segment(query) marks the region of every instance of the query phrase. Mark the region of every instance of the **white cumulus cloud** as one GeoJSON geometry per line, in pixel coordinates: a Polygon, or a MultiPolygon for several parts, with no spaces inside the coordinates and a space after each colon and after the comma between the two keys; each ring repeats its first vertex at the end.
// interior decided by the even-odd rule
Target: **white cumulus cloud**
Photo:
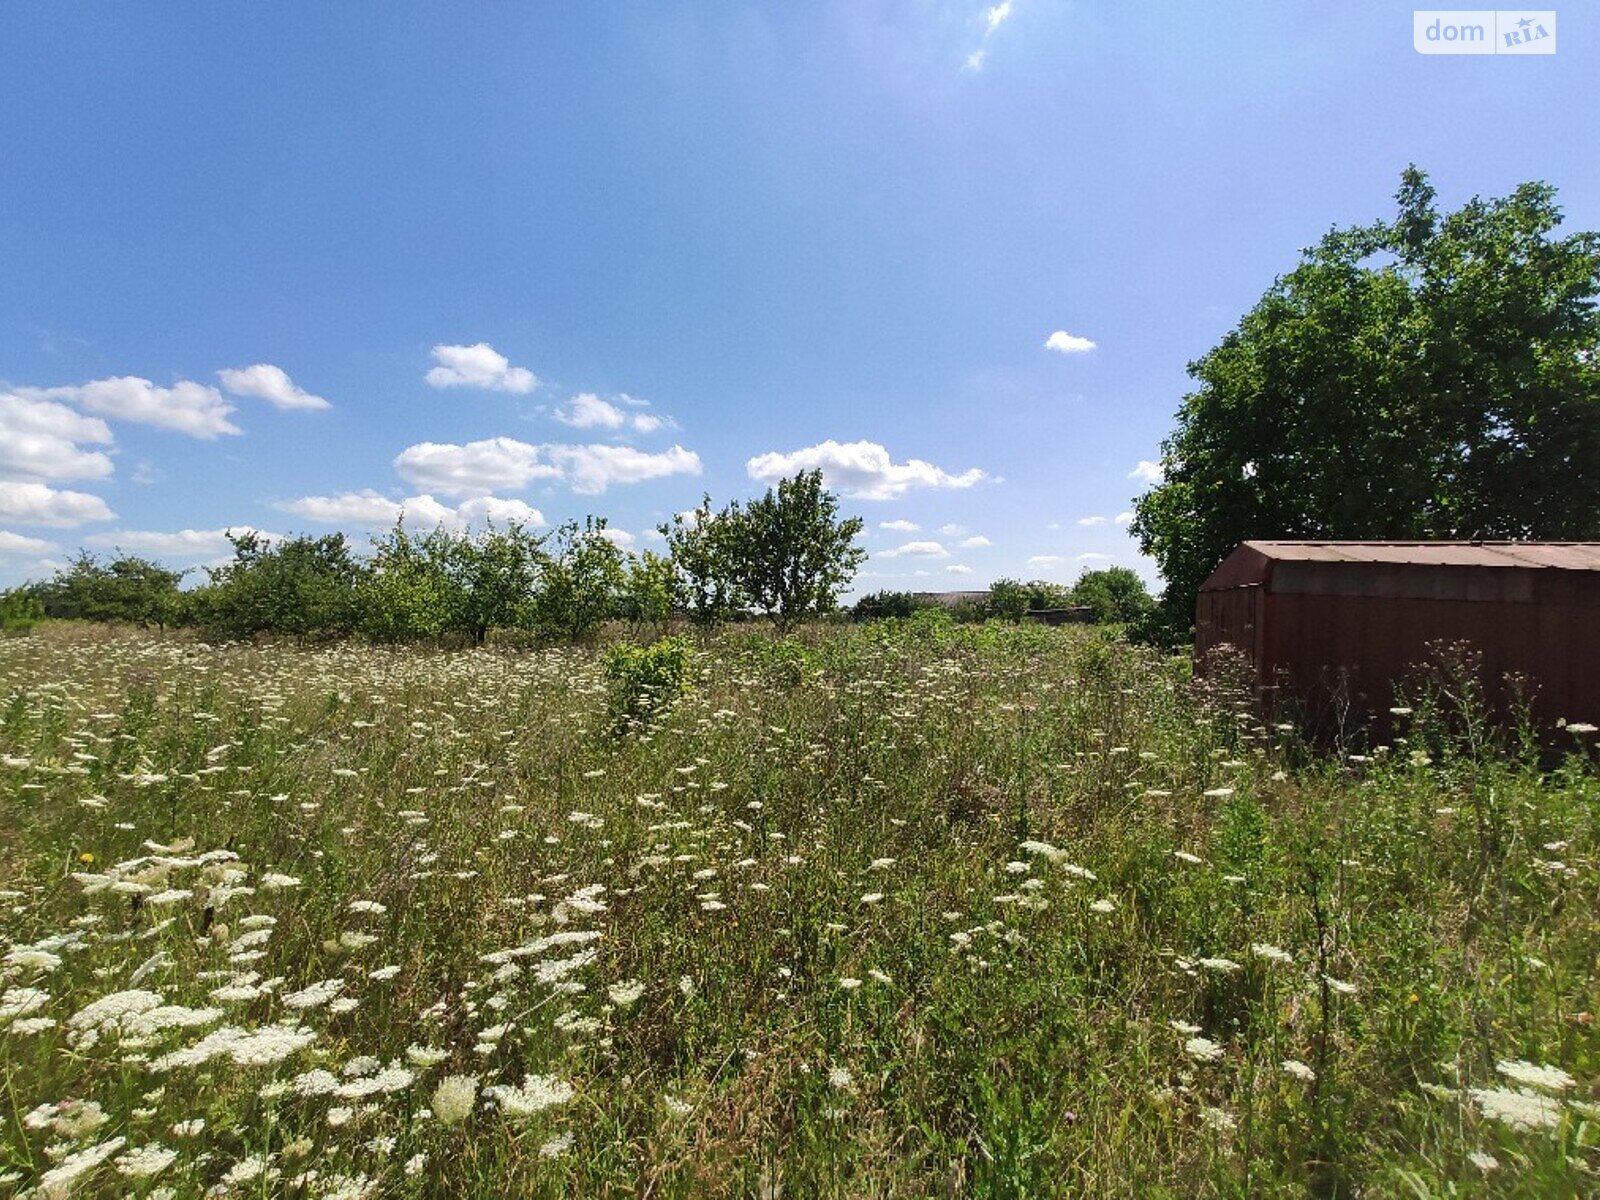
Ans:
{"type": "Polygon", "coordinates": [[[1086,353],[1096,348],[1096,343],[1089,338],[1071,334],[1064,330],[1058,330],[1051,333],[1044,344],[1045,348],[1064,354],[1086,353]]]}
{"type": "Polygon", "coordinates": [[[973,573],[973,568],[963,564],[952,564],[946,566],[944,569],[946,573],[956,575],[968,575],[973,573]]]}
{"type": "Polygon", "coordinates": [[[132,553],[179,559],[214,558],[220,555],[231,555],[232,547],[228,540],[229,532],[239,535],[255,533],[269,539],[277,539],[279,535],[257,530],[247,524],[209,530],[182,529],[174,531],[124,530],[95,534],[85,539],[87,545],[132,553]]]}
{"type": "Polygon", "coordinates": [[[1165,475],[1162,466],[1159,462],[1140,460],[1130,473],[1127,477],[1144,483],[1155,484],[1161,483],[1165,475]]]}
{"type": "Polygon", "coordinates": [[[1089,516],[1078,519],[1076,523],[1080,526],[1088,527],[1101,526],[1108,523],[1108,519],[1103,516],[1089,516]]]}
{"type": "Polygon", "coordinates": [[[112,475],[112,460],[103,452],[84,449],[76,443],[109,444],[114,440],[104,420],[85,416],[64,404],[13,393],[0,393],[0,478],[39,481],[103,478],[112,475]]]}
{"type": "Polygon", "coordinates": [[[885,446],[865,440],[843,444],[831,439],[790,453],[769,452],[752,458],[747,462],[747,472],[752,478],[771,484],[804,470],[822,469],[825,484],[854,499],[888,500],[896,498],[915,487],[967,489],[990,477],[977,467],[955,475],[917,458],[895,464],[885,446]]]}
{"type": "Polygon", "coordinates": [[[514,523],[526,526],[542,526],[548,523],[541,511],[518,499],[484,496],[465,500],[455,508],[455,520],[462,525],[482,525],[491,523],[501,526],[514,523]]]}
{"type": "Polygon", "coordinates": [[[959,543],[959,547],[968,549],[989,547],[992,543],[987,537],[980,535],[975,535],[964,539],[959,543]]]}
{"type": "Polygon", "coordinates": [[[269,364],[259,363],[248,367],[224,369],[217,373],[224,388],[231,394],[264,399],[280,410],[321,410],[330,408],[332,404],[323,397],[309,393],[294,383],[282,368],[269,364]]]}
{"type": "Polygon", "coordinates": [[[541,457],[540,447],[502,436],[464,444],[423,442],[407,447],[394,460],[395,469],[401,477],[418,486],[431,488],[448,495],[487,495],[499,490],[519,490],[536,479],[559,478],[560,469],[541,457]]]}
{"type": "Polygon", "coordinates": [[[1114,523],[1119,526],[1127,526],[1131,524],[1134,519],[1135,515],[1132,511],[1125,511],[1117,514],[1114,519],[1114,523]]]}
{"type": "Polygon", "coordinates": [[[0,555],[36,555],[52,552],[56,545],[46,540],[27,536],[0,529],[0,555]]]}
{"type": "Polygon", "coordinates": [[[879,552],[880,557],[888,558],[905,557],[938,558],[949,557],[949,553],[941,543],[933,541],[910,541],[897,548],[879,552]]]}
{"type": "Polygon", "coordinates": [[[582,494],[600,494],[613,484],[628,484],[678,474],[701,475],[703,465],[697,454],[676,444],[663,452],[650,453],[623,446],[599,445],[565,445],[553,444],[543,448],[573,491],[582,494]]]}
{"type": "Polygon", "coordinates": [[[1113,556],[1109,554],[1097,552],[1086,552],[1077,555],[1077,561],[1101,561],[1110,560],[1113,556]]]}
{"type": "Polygon", "coordinates": [[[325,496],[306,496],[294,500],[278,502],[273,506],[280,510],[319,524],[335,525],[346,524],[368,526],[390,526],[401,513],[401,504],[388,498],[373,490],[367,489],[359,492],[347,492],[325,496]]]}
{"type": "Polygon", "coordinates": [[[525,368],[511,366],[509,360],[485,342],[468,345],[439,344],[433,347],[432,354],[438,364],[426,373],[426,383],[435,388],[469,387],[520,394],[531,392],[539,382],[533,372],[525,368]]]}
{"type": "Polygon", "coordinates": [[[622,549],[630,549],[636,542],[634,535],[624,530],[609,526],[599,531],[599,536],[622,549]]]}
{"type": "Polygon", "coordinates": [[[879,523],[878,528],[898,532],[918,532],[921,526],[908,520],[898,519],[879,523]]]}
{"type": "Polygon", "coordinates": [[[202,440],[211,440],[220,435],[236,435],[243,432],[227,419],[235,410],[215,387],[182,379],[169,388],[159,386],[147,379],[134,376],[121,376],[92,381],[83,385],[26,390],[24,394],[34,398],[70,401],[97,415],[174,430],[202,440]]]}
{"type": "Polygon", "coordinates": [[[0,518],[20,524],[57,527],[73,527],[89,522],[115,519],[115,515],[100,497],[82,492],[52,488],[42,483],[25,481],[0,480],[0,518]]]}
{"type": "Polygon", "coordinates": [[[543,513],[520,500],[486,495],[466,500],[454,507],[443,503],[430,494],[424,493],[394,500],[371,488],[325,496],[309,496],[277,503],[274,507],[318,524],[338,526],[389,527],[403,516],[408,527],[414,530],[427,530],[443,525],[452,529],[490,524],[503,525],[513,523],[534,526],[546,525],[543,513]]]}
{"type": "Polygon", "coordinates": [[[703,468],[698,454],[676,445],[665,451],[651,453],[624,446],[553,444],[534,445],[503,436],[462,445],[446,443],[418,443],[401,452],[393,462],[398,473],[410,483],[449,495],[487,495],[499,490],[518,490],[538,479],[560,480],[580,494],[600,494],[613,484],[633,483],[676,474],[699,474],[703,468]]]}

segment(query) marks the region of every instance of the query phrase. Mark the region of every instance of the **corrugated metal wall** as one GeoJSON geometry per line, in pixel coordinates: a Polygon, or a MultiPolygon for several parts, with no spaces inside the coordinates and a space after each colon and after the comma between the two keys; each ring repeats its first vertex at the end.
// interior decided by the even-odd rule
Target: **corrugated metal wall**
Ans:
{"type": "Polygon", "coordinates": [[[1255,663],[1257,686],[1270,709],[1276,697],[1292,697],[1314,725],[1372,723],[1375,733],[1387,729],[1396,686],[1436,657],[1430,647],[1438,643],[1467,643],[1481,658],[1480,679],[1491,704],[1504,713],[1515,697],[1504,679],[1514,673],[1534,680],[1533,714],[1546,725],[1559,718],[1600,723],[1600,571],[1370,562],[1278,561],[1242,546],[1197,597],[1195,653],[1198,670],[1214,647],[1226,642],[1248,653],[1255,663]],[[1341,718],[1336,697],[1343,695],[1352,706],[1341,718]]]}
{"type": "Polygon", "coordinates": [[[1539,684],[1532,709],[1539,720],[1600,720],[1600,640],[1595,637],[1600,605],[1457,601],[1299,593],[1266,597],[1265,634],[1258,663],[1280,677],[1280,683],[1309,702],[1322,701],[1342,673],[1368,713],[1383,718],[1394,701],[1394,687],[1434,657],[1429,644],[1466,642],[1481,657],[1480,680],[1492,705],[1504,713],[1514,697],[1504,681],[1509,672],[1529,677],[1539,684]]]}

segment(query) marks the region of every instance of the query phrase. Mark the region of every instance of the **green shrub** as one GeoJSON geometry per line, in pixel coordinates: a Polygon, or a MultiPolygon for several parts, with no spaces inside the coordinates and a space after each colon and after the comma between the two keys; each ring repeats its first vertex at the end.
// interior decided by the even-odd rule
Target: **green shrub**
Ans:
{"type": "Polygon", "coordinates": [[[0,594],[0,632],[9,635],[26,634],[44,615],[43,605],[39,599],[19,587],[0,594]]]}
{"type": "Polygon", "coordinates": [[[30,592],[41,602],[44,615],[54,618],[128,622],[146,626],[164,627],[187,623],[190,597],[179,590],[185,572],[166,569],[154,561],[119,552],[105,561],[84,550],[66,566],[58,569],[51,579],[35,586],[30,592]]]}
{"type": "Polygon", "coordinates": [[[626,728],[645,722],[690,690],[693,653],[689,640],[679,637],[668,637],[644,646],[624,642],[614,643],[605,651],[604,664],[610,687],[610,711],[618,728],[626,728]]]}

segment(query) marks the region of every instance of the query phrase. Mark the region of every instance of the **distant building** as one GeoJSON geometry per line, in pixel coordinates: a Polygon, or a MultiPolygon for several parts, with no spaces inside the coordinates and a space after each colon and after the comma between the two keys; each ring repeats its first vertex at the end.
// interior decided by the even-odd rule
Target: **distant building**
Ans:
{"type": "Polygon", "coordinates": [[[922,592],[911,593],[914,601],[920,605],[939,605],[950,609],[964,604],[986,604],[991,593],[986,589],[974,591],[922,592]]]}
{"type": "Polygon", "coordinates": [[[1491,706],[1505,713],[1515,698],[1507,674],[1528,679],[1536,719],[1600,723],[1600,543],[1247,541],[1235,549],[1201,586],[1197,597],[1195,648],[1197,669],[1204,671],[1210,654],[1225,644],[1241,650],[1250,662],[1255,685],[1265,701],[1292,695],[1314,722],[1326,725],[1337,697],[1352,704],[1347,716],[1385,726],[1397,683],[1431,657],[1430,644],[1467,642],[1482,657],[1480,677],[1491,706]]]}

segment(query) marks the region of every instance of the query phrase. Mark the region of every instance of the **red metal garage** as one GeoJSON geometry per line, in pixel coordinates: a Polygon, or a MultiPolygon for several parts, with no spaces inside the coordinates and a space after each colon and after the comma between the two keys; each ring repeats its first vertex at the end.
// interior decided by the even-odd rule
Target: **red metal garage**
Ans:
{"type": "Polygon", "coordinates": [[[1600,543],[1247,541],[1234,550],[1202,585],[1197,598],[1195,654],[1201,670],[1211,650],[1225,643],[1243,650],[1253,665],[1256,686],[1266,700],[1292,693],[1313,717],[1326,717],[1331,697],[1340,686],[1353,702],[1353,717],[1386,717],[1397,683],[1430,657],[1430,643],[1467,641],[1482,658],[1481,677],[1492,704],[1502,710],[1512,696],[1505,675],[1520,674],[1535,682],[1534,713],[1542,723],[1565,719],[1600,724],[1600,543]]]}

